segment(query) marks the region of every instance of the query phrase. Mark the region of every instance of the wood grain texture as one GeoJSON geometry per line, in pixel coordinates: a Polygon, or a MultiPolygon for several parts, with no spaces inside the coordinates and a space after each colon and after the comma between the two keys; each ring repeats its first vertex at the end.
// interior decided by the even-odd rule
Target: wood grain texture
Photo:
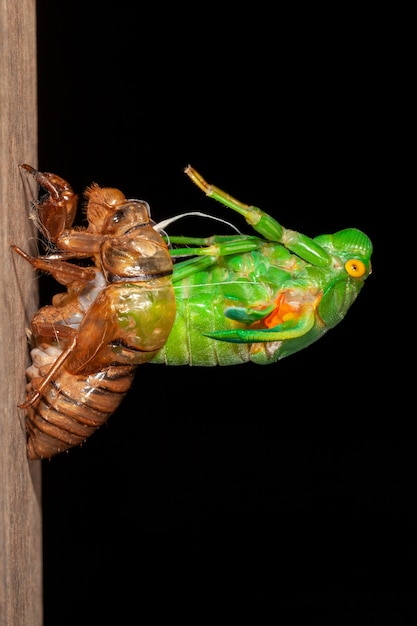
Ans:
{"type": "Polygon", "coordinates": [[[0,446],[0,625],[5,626],[40,626],[43,621],[42,591],[41,490],[41,463],[27,461],[24,416],[17,406],[25,397],[25,371],[29,357],[25,330],[37,305],[37,282],[32,268],[11,252],[10,245],[14,243],[27,250],[33,250],[33,225],[28,218],[31,196],[34,192],[23,179],[18,165],[24,161],[37,166],[36,28],[36,2],[32,0],[0,0],[0,252],[1,256],[0,335],[0,446]]]}

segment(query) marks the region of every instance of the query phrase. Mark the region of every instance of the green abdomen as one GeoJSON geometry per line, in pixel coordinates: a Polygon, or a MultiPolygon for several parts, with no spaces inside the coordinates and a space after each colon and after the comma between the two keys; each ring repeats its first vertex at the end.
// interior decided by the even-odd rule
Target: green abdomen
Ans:
{"type": "MultiPolygon", "coordinates": [[[[196,282],[197,275],[190,281],[185,281],[174,291],[189,289],[192,295],[186,298],[177,296],[177,310],[174,325],[166,344],[151,362],[172,365],[211,366],[220,365],[233,365],[247,362],[250,358],[248,344],[233,344],[214,340],[203,335],[213,330],[236,327],[236,323],[226,318],[224,314],[224,296],[220,293],[221,289],[212,286],[209,290],[205,287],[193,287],[190,283],[196,282]]],[[[198,273],[199,278],[204,273],[198,273]]]]}

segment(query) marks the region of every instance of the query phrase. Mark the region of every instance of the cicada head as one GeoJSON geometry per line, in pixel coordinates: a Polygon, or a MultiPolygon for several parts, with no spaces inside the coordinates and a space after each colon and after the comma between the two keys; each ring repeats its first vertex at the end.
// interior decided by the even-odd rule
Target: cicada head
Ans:
{"type": "Polygon", "coordinates": [[[88,201],[86,207],[86,216],[89,224],[88,228],[89,232],[100,234],[105,233],[105,225],[107,218],[113,214],[126,200],[124,194],[119,190],[115,188],[101,188],[98,184],[94,183],[84,191],[84,196],[88,201]]]}
{"type": "Polygon", "coordinates": [[[339,252],[341,258],[344,262],[345,269],[352,278],[361,278],[366,279],[372,271],[371,261],[371,257],[373,249],[372,243],[368,236],[358,229],[350,228],[335,233],[333,237],[333,243],[335,250],[339,252]]]}
{"type": "Polygon", "coordinates": [[[329,252],[332,256],[338,258],[350,277],[364,280],[372,273],[371,258],[373,250],[372,242],[366,234],[355,228],[349,228],[337,232],[332,235],[324,235],[316,237],[314,241],[319,244],[329,252]]]}

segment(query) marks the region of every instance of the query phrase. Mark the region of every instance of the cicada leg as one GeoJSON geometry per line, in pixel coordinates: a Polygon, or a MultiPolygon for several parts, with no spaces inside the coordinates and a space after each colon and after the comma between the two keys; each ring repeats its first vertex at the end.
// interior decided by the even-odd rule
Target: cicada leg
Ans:
{"type": "Polygon", "coordinates": [[[313,328],[315,321],[315,306],[308,305],[299,310],[296,310],[288,315],[288,320],[280,323],[276,326],[272,328],[257,328],[255,323],[250,329],[235,329],[220,331],[214,331],[210,333],[204,333],[205,336],[222,341],[234,343],[259,343],[285,340],[298,338],[303,336],[313,328]]]}
{"type": "Polygon", "coordinates": [[[29,255],[16,245],[12,244],[11,248],[18,254],[31,264],[34,269],[45,271],[52,275],[60,284],[65,285],[75,282],[80,282],[87,283],[94,279],[96,275],[96,270],[93,268],[88,268],[79,266],[63,261],[46,257],[34,257],[29,255]]]}
{"type": "Polygon", "coordinates": [[[87,284],[95,279],[97,273],[95,268],[85,268],[57,259],[42,258],[30,256],[16,245],[11,245],[13,250],[32,265],[34,269],[48,272],[60,283],[68,287],[68,293],[54,295],[54,301],[61,302],[60,306],[50,305],[41,308],[31,321],[31,334],[35,345],[44,337],[47,341],[53,339],[57,341],[63,340],[65,347],[48,372],[40,381],[38,385],[32,380],[32,390],[27,400],[18,407],[25,409],[36,406],[46,388],[75,348],[77,341],[77,330],[69,325],[70,318],[80,312],[77,306],[77,300],[74,294],[82,290],[87,284]]]}
{"type": "Polygon", "coordinates": [[[325,267],[329,265],[331,261],[330,255],[319,245],[310,238],[298,232],[286,229],[275,219],[257,207],[246,205],[215,186],[208,184],[202,176],[191,166],[187,166],[184,171],[190,178],[206,195],[215,199],[243,216],[247,222],[259,233],[268,240],[280,243],[293,252],[308,262],[318,267],[325,267]]]}
{"type": "Polygon", "coordinates": [[[23,163],[20,167],[31,175],[40,186],[48,192],[48,196],[41,202],[36,205],[36,210],[35,219],[38,227],[46,238],[55,241],[67,228],[71,228],[73,222],[76,214],[78,198],[67,181],[54,174],[41,172],[31,166],[23,163]]]}
{"type": "Polygon", "coordinates": [[[249,236],[227,237],[216,236],[208,238],[194,238],[178,237],[172,236],[169,241],[174,244],[180,243],[183,244],[191,243],[202,247],[191,247],[171,249],[170,253],[173,258],[184,257],[194,257],[175,264],[173,271],[173,283],[177,282],[188,276],[200,271],[204,270],[215,264],[220,257],[236,254],[242,254],[259,248],[264,242],[258,238],[249,236]]]}

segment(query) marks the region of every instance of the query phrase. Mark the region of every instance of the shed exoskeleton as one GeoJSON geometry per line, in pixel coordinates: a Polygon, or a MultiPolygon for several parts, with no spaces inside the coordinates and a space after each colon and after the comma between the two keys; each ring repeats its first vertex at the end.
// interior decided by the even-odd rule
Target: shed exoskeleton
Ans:
{"type": "Polygon", "coordinates": [[[31,174],[47,194],[34,207],[35,219],[39,229],[56,250],[44,256],[32,257],[13,244],[13,249],[36,269],[50,274],[68,290],[54,296],[51,304],[40,309],[31,321],[31,364],[27,370],[28,383],[26,401],[21,405],[27,412],[28,455],[30,459],[47,458],[83,442],[115,411],[129,389],[137,366],[150,360],[165,343],[175,319],[175,298],[172,285],[172,261],[166,244],[160,235],[151,225],[148,204],[141,200],[127,200],[121,191],[92,184],[86,191],[88,227],[72,228],[78,200],[68,182],[53,174],[40,172],[25,163],[22,169],[31,174]],[[72,262],[81,259],[91,259],[93,263],[84,267],[72,262]]]}

